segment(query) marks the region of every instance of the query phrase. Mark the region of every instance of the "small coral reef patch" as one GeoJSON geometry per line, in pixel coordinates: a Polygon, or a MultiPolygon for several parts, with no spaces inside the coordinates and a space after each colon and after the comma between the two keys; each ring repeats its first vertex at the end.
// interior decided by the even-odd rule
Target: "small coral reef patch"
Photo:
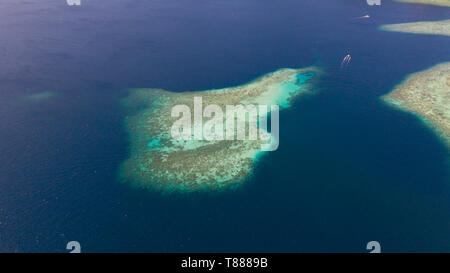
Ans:
{"type": "Polygon", "coordinates": [[[228,105],[278,105],[280,109],[289,108],[298,96],[305,94],[314,94],[314,83],[321,71],[314,67],[299,69],[281,69],[263,76],[247,84],[235,87],[203,91],[185,92],[171,92],[159,89],[132,89],[122,103],[128,110],[130,114],[126,117],[125,124],[130,137],[129,152],[129,157],[122,165],[120,171],[120,179],[139,187],[169,191],[176,191],[189,192],[203,190],[220,190],[239,186],[250,177],[255,164],[264,152],[260,148],[265,140],[200,140],[196,139],[186,140],[174,139],[171,134],[171,129],[177,118],[172,117],[171,112],[174,106],[183,104],[194,110],[194,98],[202,97],[202,106],[216,105],[223,109],[228,105]]]}
{"type": "Polygon", "coordinates": [[[409,76],[390,93],[382,97],[384,101],[393,106],[413,113],[417,115],[435,130],[447,145],[450,149],[450,62],[446,62],[435,66],[423,71],[415,73],[409,76]]]}

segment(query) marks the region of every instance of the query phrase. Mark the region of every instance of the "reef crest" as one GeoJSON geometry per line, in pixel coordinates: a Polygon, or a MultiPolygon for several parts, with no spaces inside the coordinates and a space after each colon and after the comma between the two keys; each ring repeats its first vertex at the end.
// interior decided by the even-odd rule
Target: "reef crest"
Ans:
{"type": "Polygon", "coordinates": [[[388,31],[402,32],[420,34],[428,34],[441,35],[450,36],[450,20],[442,20],[440,21],[426,21],[406,23],[398,24],[394,24],[382,25],[380,28],[381,30],[388,31]]]}
{"type": "Polygon", "coordinates": [[[442,6],[446,6],[450,7],[450,1],[448,0],[395,0],[398,2],[406,2],[410,3],[425,4],[435,5],[442,6]]]}

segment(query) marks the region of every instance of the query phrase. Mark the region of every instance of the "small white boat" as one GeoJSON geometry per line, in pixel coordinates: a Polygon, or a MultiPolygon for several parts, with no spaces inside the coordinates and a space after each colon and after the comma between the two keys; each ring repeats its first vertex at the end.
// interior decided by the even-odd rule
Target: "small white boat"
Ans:
{"type": "Polygon", "coordinates": [[[347,54],[344,58],[341,63],[341,69],[347,66],[351,60],[351,55],[349,54],[347,54]]]}

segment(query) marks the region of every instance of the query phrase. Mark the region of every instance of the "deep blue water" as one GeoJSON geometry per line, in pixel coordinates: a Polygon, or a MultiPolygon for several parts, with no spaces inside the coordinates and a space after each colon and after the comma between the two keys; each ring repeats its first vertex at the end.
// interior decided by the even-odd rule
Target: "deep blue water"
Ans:
{"type": "Polygon", "coordinates": [[[395,110],[380,103],[379,96],[387,93],[407,75],[450,59],[450,41],[449,37],[382,32],[375,28],[381,24],[450,18],[450,8],[400,3],[382,0],[382,6],[368,6],[364,0],[306,0],[302,1],[234,0],[175,0],[171,1],[103,0],[83,0],[80,7],[68,7],[64,0],[1,0],[0,9],[0,252],[65,252],[67,241],[78,240],[84,252],[244,252],[248,251],[265,252],[364,252],[367,241],[378,240],[384,252],[450,251],[450,227],[449,152],[439,139],[413,115],[395,110]],[[280,113],[280,148],[264,158],[255,171],[255,178],[239,190],[207,194],[168,195],[130,187],[117,181],[118,167],[127,156],[128,137],[122,122],[126,114],[118,102],[127,95],[126,88],[151,87],[179,91],[218,88],[242,84],[266,73],[285,67],[304,67],[312,64],[323,66],[328,73],[320,80],[318,95],[301,99],[291,108],[280,113]],[[45,91],[55,92],[56,96],[37,102],[25,100],[24,96],[45,91]],[[352,54],[352,60],[347,70],[339,71],[340,62],[346,54],[352,54]],[[372,15],[366,20],[351,19],[366,14],[372,15]]]}

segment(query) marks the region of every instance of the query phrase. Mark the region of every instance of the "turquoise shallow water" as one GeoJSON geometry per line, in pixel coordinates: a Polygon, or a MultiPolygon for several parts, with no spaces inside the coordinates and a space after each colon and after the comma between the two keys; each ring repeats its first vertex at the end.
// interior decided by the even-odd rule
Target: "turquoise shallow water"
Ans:
{"type": "Polygon", "coordinates": [[[281,96],[279,96],[277,100],[277,104],[282,108],[291,106],[290,99],[296,95],[294,94],[302,93],[302,92],[302,88],[307,90],[303,90],[304,91],[315,91],[313,90],[307,89],[302,85],[304,84],[309,80],[314,77],[314,72],[308,72],[306,73],[301,73],[297,74],[295,78],[291,81],[284,83],[281,88],[283,89],[281,96]]]}
{"type": "Polygon", "coordinates": [[[384,252],[448,252],[450,244],[448,151],[436,135],[416,117],[381,104],[379,99],[409,74],[449,60],[449,37],[403,34],[377,31],[378,25],[416,20],[448,19],[449,10],[445,8],[383,1],[381,7],[370,7],[363,1],[252,1],[141,1],[131,4],[125,0],[89,1],[75,12],[62,1],[33,0],[24,6],[10,0],[0,2],[0,30],[3,56],[0,71],[0,252],[65,252],[67,241],[78,240],[85,252],[235,252],[255,251],[260,252],[366,252],[366,242],[378,240],[384,252]],[[325,67],[326,74],[319,83],[319,92],[300,100],[290,108],[280,112],[280,148],[262,157],[251,180],[242,188],[222,193],[168,194],[131,187],[116,180],[118,168],[128,154],[129,137],[122,123],[128,114],[119,103],[128,93],[125,89],[145,87],[178,91],[215,89],[240,85],[267,73],[285,67],[304,67],[315,64],[325,67]],[[25,103],[22,97],[50,90],[58,95],[36,103],[25,103]],[[352,54],[352,59],[346,70],[340,70],[340,63],[346,54],[352,54]],[[351,19],[366,14],[372,15],[368,21],[351,19]]]}
{"type": "Polygon", "coordinates": [[[149,147],[151,149],[157,147],[161,145],[160,141],[157,139],[155,139],[153,140],[149,142],[148,141],[147,147],[149,147]]]}

